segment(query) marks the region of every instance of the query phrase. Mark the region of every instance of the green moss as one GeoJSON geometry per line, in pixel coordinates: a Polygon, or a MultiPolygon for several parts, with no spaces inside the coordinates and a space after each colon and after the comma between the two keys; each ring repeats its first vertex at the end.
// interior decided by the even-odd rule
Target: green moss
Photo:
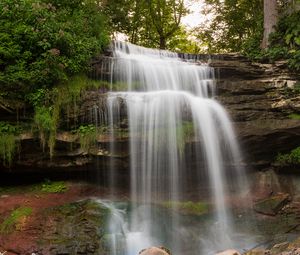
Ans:
{"type": "Polygon", "coordinates": [[[36,107],[35,111],[34,122],[37,127],[39,131],[40,140],[43,147],[44,151],[47,144],[48,145],[50,156],[51,157],[53,156],[54,152],[55,140],[59,117],[59,109],[57,106],[53,106],[49,107],[42,106],[40,107],[36,107]]]}
{"type": "Polygon", "coordinates": [[[287,202],[289,198],[287,195],[283,195],[281,194],[279,195],[273,196],[259,201],[254,204],[254,210],[268,215],[273,215],[275,216],[279,211],[287,202]]]}
{"type": "MultiPolygon", "coordinates": [[[[127,84],[121,82],[111,83],[104,81],[99,81],[93,80],[84,75],[77,75],[63,82],[51,89],[39,89],[34,93],[30,94],[27,99],[35,108],[34,123],[39,133],[41,143],[45,151],[46,145],[49,150],[50,157],[54,157],[54,150],[55,146],[57,129],[59,128],[59,121],[61,113],[63,112],[68,115],[72,112],[76,116],[79,110],[77,103],[84,92],[90,89],[97,89],[102,88],[115,91],[127,89],[127,84]]],[[[92,145],[96,142],[96,138],[98,130],[92,125],[85,126],[80,126],[76,132],[79,136],[80,144],[83,150],[88,151],[92,145]]],[[[137,83],[133,83],[133,89],[137,89],[141,85],[137,83]]]]}
{"type": "MultiPolygon", "coordinates": [[[[55,219],[53,227],[55,228],[56,234],[50,233],[41,240],[42,245],[57,244],[64,247],[74,247],[74,242],[80,244],[97,243],[98,245],[95,249],[94,254],[111,254],[103,249],[107,247],[103,237],[108,233],[108,225],[110,214],[110,210],[106,207],[96,201],[90,200],[82,200],[77,202],[49,208],[45,209],[42,213],[48,218],[49,216],[55,219]]],[[[75,249],[71,248],[67,250],[72,254],[77,254],[77,248],[75,244],[75,249]]]]}
{"type": "Polygon", "coordinates": [[[297,120],[300,120],[300,114],[293,113],[295,114],[291,114],[287,116],[291,119],[297,120]]]}
{"type": "Polygon", "coordinates": [[[2,160],[4,166],[6,166],[10,167],[16,151],[17,145],[17,143],[16,136],[19,131],[19,129],[15,126],[9,124],[5,122],[0,122],[0,156],[2,160]]]}
{"type": "Polygon", "coordinates": [[[184,151],[185,145],[187,141],[193,138],[194,134],[194,126],[192,122],[190,122],[184,121],[181,125],[177,126],[176,131],[177,141],[177,145],[180,153],[183,153],[184,151]]]}
{"type": "Polygon", "coordinates": [[[11,213],[2,223],[0,228],[0,232],[2,233],[6,233],[11,232],[22,219],[31,215],[32,213],[32,208],[28,207],[20,207],[15,210],[11,212],[11,213]]]}
{"type": "Polygon", "coordinates": [[[296,96],[300,94],[300,83],[299,81],[292,87],[286,87],[283,92],[283,94],[287,97],[292,97],[296,96]]]}
{"type": "Polygon", "coordinates": [[[67,81],[61,83],[57,86],[51,89],[40,89],[33,93],[28,96],[28,100],[35,108],[34,122],[39,132],[40,138],[41,143],[44,150],[47,144],[49,151],[50,157],[53,157],[56,139],[57,130],[59,126],[59,121],[62,110],[68,114],[71,108],[76,116],[77,110],[78,112],[77,102],[84,91],[88,90],[86,89],[98,88],[105,86],[104,82],[92,80],[84,75],[78,75],[71,78],[67,81]]]}
{"type": "Polygon", "coordinates": [[[88,90],[89,89],[97,89],[108,86],[106,82],[89,79],[86,75],[78,75],[71,78],[67,81],[58,85],[55,89],[57,90],[57,101],[58,101],[64,106],[76,103],[84,91],[88,90]]]}
{"type": "Polygon", "coordinates": [[[16,140],[14,135],[10,134],[0,134],[0,155],[2,159],[3,163],[3,165],[7,166],[11,166],[12,161],[15,153],[16,147],[16,140]]]}
{"type": "Polygon", "coordinates": [[[68,189],[68,188],[65,182],[62,181],[52,182],[50,180],[46,180],[41,186],[41,191],[47,193],[62,193],[67,191],[68,189]]]}
{"type": "Polygon", "coordinates": [[[76,131],[79,137],[79,140],[81,149],[87,152],[88,152],[91,147],[96,143],[97,133],[96,127],[93,125],[81,125],[76,131]]]}
{"type": "Polygon", "coordinates": [[[276,158],[275,162],[281,165],[299,165],[300,163],[300,146],[296,148],[289,153],[283,154],[279,153],[276,158]]]}
{"type": "Polygon", "coordinates": [[[162,204],[164,207],[177,210],[182,213],[187,214],[198,215],[202,215],[208,212],[209,208],[208,204],[203,202],[193,202],[191,201],[185,202],[167,201],[162,204]]]}

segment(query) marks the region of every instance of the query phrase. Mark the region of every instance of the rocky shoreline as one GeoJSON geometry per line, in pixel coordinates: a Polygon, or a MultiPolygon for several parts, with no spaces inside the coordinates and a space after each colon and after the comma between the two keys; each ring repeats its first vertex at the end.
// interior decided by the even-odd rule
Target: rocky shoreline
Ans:
{"type": "MultiPolygon", "coordinates": [[[[92,184],[73,182],[58,183],[54,182],[50,184],[33,184],[25,186],[8,186],[0,190],[0,218],[4,220],[0,221],[0,252],[10,255],[29,255],[36,254],[41,255],[96,254],[107,255],[111,254],[109,250],[107,223],[110,211],[101,201],[105,200],[109,194],[108,190],[92,184]],[[26,209],[30,209],[29,213],[20,213],[26,209]],[[12,215],[19,215],[11,220],[12,215]]],[[[250,249],[241,253],[247,255],[261,255],[266,254],[277,255],[294,255],[299,254],[300,244],[300,199],[296,198],[292,199],[288,194],[279,193],[264,199],[258,199],[254,204],[254,218],[259,222],[258,227],[270,237],[250,249]]],[[[166,255],[167,249],[159,252],[151,250],[142,252],[143,255],[166,255]]],[[[221,254],[233,255],[237,251],[227,251],[221,254]]],[[[128,200],[124,193],[122,200],[128,200]]],[[[251,206],[246,210],[252,210],[251,206]]]]}

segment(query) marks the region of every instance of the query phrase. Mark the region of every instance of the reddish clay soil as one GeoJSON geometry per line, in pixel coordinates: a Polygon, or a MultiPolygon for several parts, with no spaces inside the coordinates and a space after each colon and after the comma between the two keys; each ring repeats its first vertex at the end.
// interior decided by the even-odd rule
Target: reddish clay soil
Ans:
{"type": "Polygon", "coordinates": [[[12,211],[19,207],[28,207],[32,208],[32,213],[30,216],[26,217],[16,225],[16,230],[10,233],[0,233],[0,254],[11,255],[21,254],[20,255],[30,254],[36,250],[36,243],[45,227],[49,226],[50,222],[45,222],[45,218],[40,217],[40,212],[44,209],[62,205],[80,200],[81,199],[92,197],[105,197],[108,193],[103,189],[99,189],[93,186],[81,184],[74,184],[68,183],[68,190],[63,193],[54,193],[56,194],[49,193],[33,192],[23,193],[19,192],[15,194],[4,194],[0,195],[0,225],[8,215],[9,216],[12,211]]]}

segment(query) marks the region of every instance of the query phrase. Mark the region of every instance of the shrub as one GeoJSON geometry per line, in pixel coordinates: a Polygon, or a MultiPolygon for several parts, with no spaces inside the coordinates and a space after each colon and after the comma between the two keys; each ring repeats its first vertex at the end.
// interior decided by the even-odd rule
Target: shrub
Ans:
{"type": "Polygon", "coordinates": [[[68,188],[64,181],[51,182],[50,180],[45,180],[45,181],[42,185],[41,191],[47,193],[62,193],[68,190],[68,188]]]}
{"type": "Polygon", "coordinates": [[[260,50],[260,46],[261,38],[262,33],[257,33],[251,37],[249,41],[244,45],[243,52],[248,58],[255,60],[266,60],[272,62],[276,60],[288,60],[288,65],[291,70],[298,71],[300,70],[300,28],[299,24],[300,16],[300,11],[296,11],[291,13],[283,11],[283,12],[277,24],[275,32],[271,34],[269,39],[270,45],[268,49],[264,50],[260,50]]]}
{"type": "Polygon", "coordinates": [[[94,145],[96,142],[97,135],[96,128],[94,125],[83,125],[78,128],[77,133],[79,136],[79,140],[82,151],[83,150],[87,152],[88,152],[92,145],[94,145]]]}
{"type": "Polygon", "coordinates": [[[300,16],[300,10],[287,15],[282,16],[279,21],[277,25],[275,33],[272,34],[270,40],[270,47],[264,55],[272,60],[283,59],[288,59],[288,64],[290,68],[297,71],[300,70],[300,28],[299,24],[300,16]]]}
{"type": "MultiPolygon", "coordinates": [[[[51,89],[38,89],[36,92],[28,94],[27,99],[35,108],[34,123],[39,132],[41,143],[44,150],[47,144],[51,158],[53,156],[56,139],[56,135],[59,124],[59,118],[63,110],[68,115],[70,112],[70,108],[72,108],[75,115],[78,111],[77,106],[77,102],[83,92],[88,89],[93,88],[98,88],[104,85],[103,82],[90,79],[85,75],[77,75],[64,82],[62,82],[51,89]]],[[[87,126],[83,126],[78,129],[78,134],[80,135],[82,147],[87,148],[91,141],[96,139],[92,137],[92,125],[87,126]]]]}
{"type": "Polygon", "coordinates": [[[276,163],[280,164],[281,165],[300,165],[300,146],[289,152],[291,153],[283,154],[279,153],[276,158],[276,163]]]}
{"type": "Polygon", "coordinates": [[[295,114],[291,114],[288,116],[290,119],[299,120],[300,120],[300,114],[299,114],[293,113],[295,114]]]}
{"type": "Polygon", "coordinates": [[[109,43],[108,30],[106,23],[106,18],[102,13],[99,5],[94,1],[85,0],[81,1],[34,0],[0,0],[0,7],[0,78],[1,90],[9,92],[10,97],[19,97],[23,98],[26,94],[41,88],[49,88],[61,81],[65,81],[69,77],[84,71],[88,68],[88,61],[105,47],[109,43]]]}

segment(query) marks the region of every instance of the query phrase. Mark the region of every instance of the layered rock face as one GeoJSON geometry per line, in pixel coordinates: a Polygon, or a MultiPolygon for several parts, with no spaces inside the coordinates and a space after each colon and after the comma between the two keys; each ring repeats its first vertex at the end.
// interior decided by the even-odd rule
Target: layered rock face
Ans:
{"type": "MultiPolygon", "coordinates": [[[[183,59],[194,58],[198,63],[205,62],[215,68],[216,78],[217,98],[227,109],[232,119],[248,165],[252,164],[254,169],[266,168],[273,162],[276,155],[280,152],[286,152],[300,145],[300,120],[290,117],[300,113],[299,75],[289,72],[285,62],[278,62],[271,64],[254,63],[241,56],[232,54],[211,56],[203,55],[191,56],[182,55],[183,59]]],[[[24,134],[20,137],[21,143],[19,156],[17,160],[19,166],[25,166],[32,171],[33,167],[42,168],[81,168],[96,162],[95,157],[102,158],[101,164],[108,165],[110,156],[117,158],[123,169],[128,167],[128,156],[129,152],[128,139],[128,132],[126,135],[127,124],[126,119],[122,125],[125,130],[117,140],[119,144],[116,148],[120,148],[116,155],[112,155],[109,150],[109,137],[101,134],[97,139],[98,145],[88,152],[80,150],[78,137],[70,132],[58,132],[56,139],[56,146],[55,157],[51,160],[42,152],[42,148],[39,144],[38,139],[31,134],[24,134]]],[[[61,121],[67,125],[71,123],[84,124],[94,123],[107,113],[106,96],[107,89],[103,88],[98,90],[86,91],[77,104],[78,110],[76,114],[69,112],[68,116],[64,116],[61,121]]],[[[101,56],[92,63],[93,70],[91,78],[102,79],[110,78],[109,67],[111,57],[107,56],[101,56]]],[[[121,115],[126,116],[126,106],[121,108],[121,115]]]]}
{"type": "MultiPolygon", "coordinates": [[[[234,123],[238,138],[246,155],[247,163],[251,163],[256,167],[262,168],[268,166],[279,152],[285,152],[299,146],[300,136],[300,119],[292,119],[292,116],[300,113],[299,75],[292,73],[288,70],[286,62],[278,62],[271,64],[254,63],[239,55],[231,54],[210,56],[204,55],[180,55],[185,59],[194,59],[199,63],[204,62],[215,68],[216,78],[217,98],[227,109],[234,123]]],[[[105,96],[91,92],[86,95],[91,100],[85,100],[82,106],[82,116],[87,115],[83,113],[88,109],[95,105],[99,108],[103,107],[103,101],[105,96]]],[[[106,57],[94,61],[94,77],[103,78],[109,76],[109,72],[104,63],[108,61],[106,57]]]]}
{"type": "Polygon", "coordinates": [[[263,64],[250,62],[245,58],[235,55],[227,55],[217,59],[212,59],[210,65],[216,68],[217,79],[218,99],[227,108],[236,128],[238,136],[249,162],[256,163],[254,164],[263,167],[269,164],[279,152],[285,152],[299,146],[300,136],[300,120],[292,119],[292,114],[296,114],[300,112],[300,94],[298,90],[299,82],[299,76],[289,72],[285,62],[277,62],[274,64],[263,64]]]}

